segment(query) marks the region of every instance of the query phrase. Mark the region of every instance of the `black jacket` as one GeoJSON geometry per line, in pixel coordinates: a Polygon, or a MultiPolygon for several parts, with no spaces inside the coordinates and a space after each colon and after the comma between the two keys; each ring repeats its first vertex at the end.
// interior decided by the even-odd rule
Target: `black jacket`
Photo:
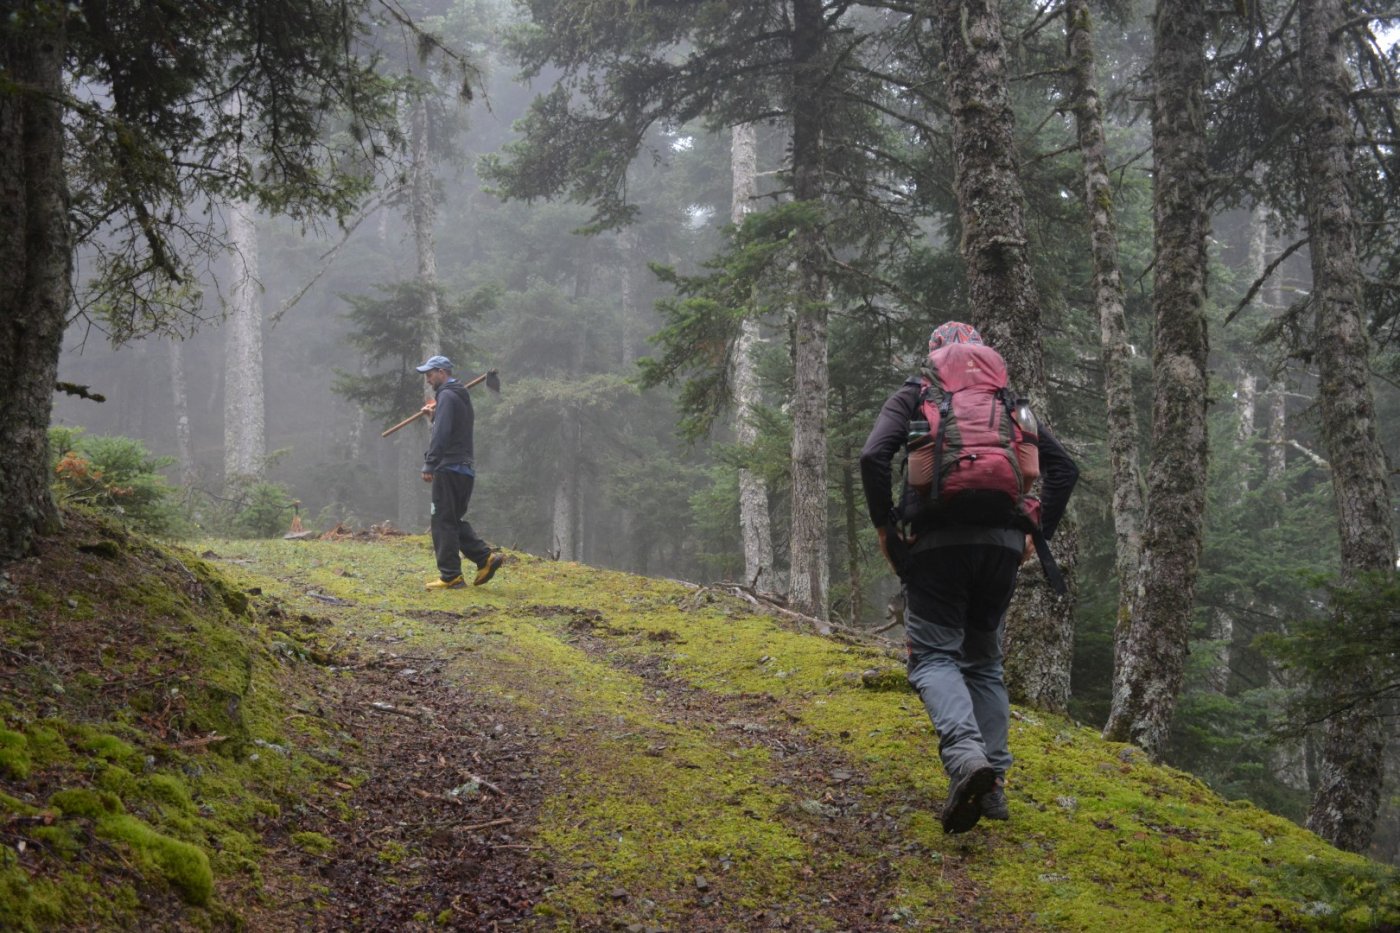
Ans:
{"type": "MultiPolygon", "coordinates": [[[[898,521],[893,501],[892,460],[906,441],[910,422],[915,419],[918,410],[921,381],[913,377],[886,401],[864,446],[860,459],[862,480],[870,517],[876,527],[893,527],[898,521]]],[[[1039,448],[1041,479],[1041,528],[1045,539],[1051,538],[1064,513],[1070,495],[1078,479],[1078,468],[1062,446],[1042,423],[1039,432],[1039,448]]]]}
{"type": "Polygon", "coordinates": [[[454,379],[438,387],[435,394],[436,402],[429,445],[424,455],[423,472],[435,472],[444,465],[462,465],[473,466],[473,437],[474,415],[469,393],[464,384],[454,379]]]}

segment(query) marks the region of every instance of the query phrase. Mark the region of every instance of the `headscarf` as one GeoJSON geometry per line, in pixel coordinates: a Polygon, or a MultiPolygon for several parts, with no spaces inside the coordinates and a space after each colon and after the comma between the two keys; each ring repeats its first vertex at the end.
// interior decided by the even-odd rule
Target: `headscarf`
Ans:
{"type": "Polygon", "coordinates": [[[949,321],[934,329],[929,340],[929,351],[930,355],[942,347],[955,343],[963,343],[981,345],[983,341],[980,334],[972,325],[954,321],[949,321]]]}

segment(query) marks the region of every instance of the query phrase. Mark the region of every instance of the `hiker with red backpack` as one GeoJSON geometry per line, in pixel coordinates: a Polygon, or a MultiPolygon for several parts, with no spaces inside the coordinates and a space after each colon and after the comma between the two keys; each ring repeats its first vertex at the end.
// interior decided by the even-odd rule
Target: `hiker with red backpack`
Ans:
{"type": "Polygon", "coordinates": [[[951,786],[939,818],[946,834],[969,831],[981,818],[1010,819],[1003,781],[1012,760],[1008,747],[1009,701],[1003,677],[1001,642],[1005,615],[1014,591],[1018,568],[1035,550],[1053,587],[1064,593],[1064,584],[1046,545],[1061,518],[1079,474],[1073,459],[1008,386],[1006,363],[970,325],[950,321],[932,331],[926,366],[886,401],[861,453],[861,470],[867,504],[885,556],[904,585],[909,680],[922,699],[939,738],[939,753],[951,786]],[[897,502],[893,494],[892,465],[900,448],[906,448],[905,481],[897,502]],[[1041,498],[1030,495],[1037,476],[1041,485],[1041,498]]]}

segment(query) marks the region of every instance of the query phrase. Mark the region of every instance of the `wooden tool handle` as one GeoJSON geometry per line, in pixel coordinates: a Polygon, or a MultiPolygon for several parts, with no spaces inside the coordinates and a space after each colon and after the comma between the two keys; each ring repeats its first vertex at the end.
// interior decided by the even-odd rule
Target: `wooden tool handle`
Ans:
{"type": "Polygon", "coordinates": [[[381,437],[386,437],[427,414],[427,413],[421,410],[416,413],[382,432],[381,437]]]}
{"type": "MultiPolygon", "coordinates": [[[[426,411],[421,410],[413,415],[394,425],[381,433],[382,438],[394,433],[427,414],[426,411]]],[[[491,370],[472,379],[463,385],[469,389],[483,382],[493,375],[497,371],[491,370]]],[[[497,384],[493,383],[487,387],[495,389],[497,384]]]]}

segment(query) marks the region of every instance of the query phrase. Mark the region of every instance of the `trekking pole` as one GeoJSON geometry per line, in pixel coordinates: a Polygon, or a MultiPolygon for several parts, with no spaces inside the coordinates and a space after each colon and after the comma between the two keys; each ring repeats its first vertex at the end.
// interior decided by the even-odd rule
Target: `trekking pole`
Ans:
{"type": "MultiPolygon", "coordinates": [[[[469,389],[485,381],[487,389],[497,393],[500,393],[500,383],[497,370],[493,369],[476,377],[464,384],[465,388],[469,389]]],[[[428,411],[420,410],[413,415],[394,425],[381,433],[382,438],[390,435],[428,414],[428,411]]]]}

